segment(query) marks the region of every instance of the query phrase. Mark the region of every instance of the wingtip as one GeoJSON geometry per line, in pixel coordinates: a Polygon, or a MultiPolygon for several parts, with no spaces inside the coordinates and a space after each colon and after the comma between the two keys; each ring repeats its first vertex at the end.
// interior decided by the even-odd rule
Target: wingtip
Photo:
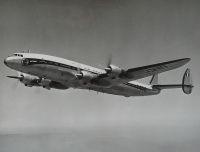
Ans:
{"type": "Polygon", "coordinates": [[[180,61],[185,64],[189,62],[191,59],[192,58],[181,58],[183,59],[179,59],[175,61],[180,61]]]}
{"type": "Polygon", "coordinates": [[[183,58],[183,61],[184,59],[187,63],[188,62],[192,59],[190,58],[183,58]]]}
{"type": "Polygon", "coordinates": [[[191,58],[185,58],[185,62],[187,63],[191,61],[191,58]]]}

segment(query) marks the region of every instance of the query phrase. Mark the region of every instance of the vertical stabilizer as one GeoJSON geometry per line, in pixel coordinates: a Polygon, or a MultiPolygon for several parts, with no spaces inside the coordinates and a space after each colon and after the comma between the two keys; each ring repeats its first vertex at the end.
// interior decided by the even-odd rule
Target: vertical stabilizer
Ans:
{"type": "Polygon", "coordinates": [[[150,84],[151,85],[157,85],[158,83],[158,74],[154,74],[151,79],[150,84]]]}
{"type": "Polygon", "coordinates": [[[192,79],[189,67],[185,72],[183,78],[182,82],[182,86],[183,92],[187,94],[191,94],[193,86],[192,79]]]}

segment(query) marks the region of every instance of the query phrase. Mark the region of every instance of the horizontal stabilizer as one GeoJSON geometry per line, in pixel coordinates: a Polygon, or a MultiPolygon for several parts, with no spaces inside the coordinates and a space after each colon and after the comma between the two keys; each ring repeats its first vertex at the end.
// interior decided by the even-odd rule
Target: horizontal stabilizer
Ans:
{"type": "Polygon", "coordinates": [[[175,84],[159,85],[160,84],[156,85],[152,85],[153,88],[160,89],[160,90],[165,89],[171,89],[178,88],[182,88],[182,89],[185,94],[190,94],[192,93],[193,83],[192,85],[192,80],[190,72],[190,69],[187,69],[184,74],[183,76],[182,83],[183,84],[175,84]]]}
{"type": "Polygon", "coordinates": [[[162,89],[160,90],[165,89],[169,89],[182,88],[182,84],[168,84],[166,85],[153,85],[153,88],[162,89]]]}

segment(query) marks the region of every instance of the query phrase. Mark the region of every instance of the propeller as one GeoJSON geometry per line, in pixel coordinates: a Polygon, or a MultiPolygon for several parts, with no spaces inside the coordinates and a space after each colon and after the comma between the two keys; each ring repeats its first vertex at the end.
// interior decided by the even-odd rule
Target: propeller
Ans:
{"type": "Polygon", "coordinates": [[[11,87],[11,88],[15,90],[18,86],[19,85],[19,81],[22,81],[24,77],[24,75],[22,73],[18,72],[18,76],[6,76],[9,78],[20,80],[15,82],[14,82],[11,87]]]}
{"type": "Polygon", "coordinates": [[[16,81],[12,82],[11,86],[10,86],[12,90],[16,90],[19,85],[19,81],[16,81]]]}
{"type": "Polygon", "coordinates": [[[9,78],[16,79],[20,81],[22,81],[24,77],[25,76],[21,73],[18,73],[18,76],[6,76],[9,78]]]}
{"type": "Polygon", "coordinates": [[[22,77],[14,76],[8,76],[6,77],[16,79],[20,80],[21,78],[22,77]]]}
{"type": "Polygon", "coordinates": [[[30,48],[26,49],[28,50],[23,50],[20,52],[25,53],[31,53],[30,48]]]}
{"type": "Polygon", "coordinates": [[[107,64],[106,64],[108,68],[111,64],[112,62],[112,54],[110,53],[108,57],[107,64]]]}
{"type": "Polygon", "coordinates": [[[110,66],[112,62],[112,54],[110,53],[108,57],[108,59],[106,65],[105,71],[108,73],[110,73],[112,70],[110,66]]]}

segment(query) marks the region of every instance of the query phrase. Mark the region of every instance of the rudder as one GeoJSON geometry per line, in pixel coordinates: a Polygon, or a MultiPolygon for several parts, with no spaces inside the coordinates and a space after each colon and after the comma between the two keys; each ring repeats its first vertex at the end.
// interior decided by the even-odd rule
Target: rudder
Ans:
{"type": "Polygon", "coordinates": [[[185,94],[191,94],[192,93],[192,89],[193,87],[191,73],[189,68],[187,69],[186,70],[183,76],[182,85],[182,89],[185,94]]]}
{"type": "Polygon", "coordinates": [[[150,82],[148,83],[151,85],[158,85],[158,74],[154,74],[152,77],[150,82]]]}

